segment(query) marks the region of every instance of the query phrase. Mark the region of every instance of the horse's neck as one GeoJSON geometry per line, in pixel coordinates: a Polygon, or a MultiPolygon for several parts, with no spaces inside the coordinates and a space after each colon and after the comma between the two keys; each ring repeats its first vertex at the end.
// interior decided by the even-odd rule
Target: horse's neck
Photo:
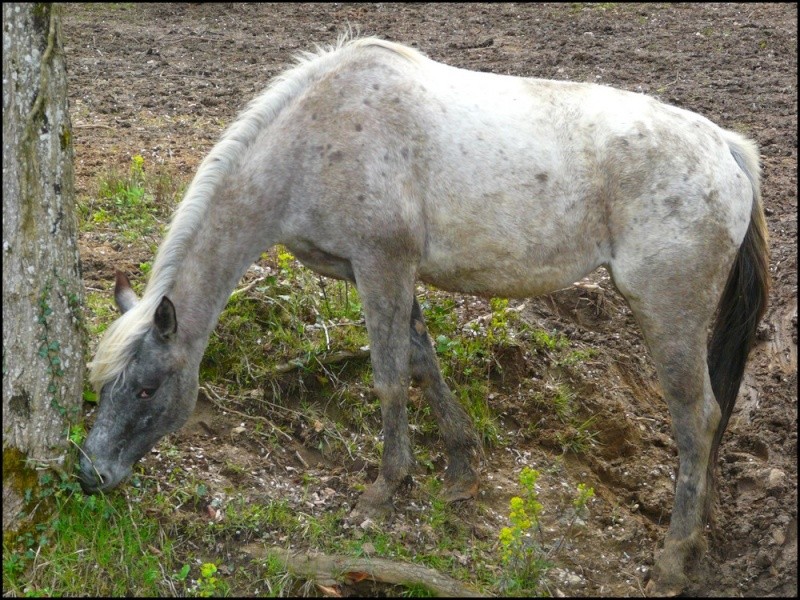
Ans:
{"type": "Polygon", "coordinates": [[[209,204],[202,223],[187,243],[186,252],[178,268],[174,284],[168,295],[175,305],[179,331],[183,332],[187,342],[204,348],[211,333],[234,288],[251,264],[275,242],[269,217],[273,212],[267,201],[250,195],[245,186],[222,185],[209,204]]]}

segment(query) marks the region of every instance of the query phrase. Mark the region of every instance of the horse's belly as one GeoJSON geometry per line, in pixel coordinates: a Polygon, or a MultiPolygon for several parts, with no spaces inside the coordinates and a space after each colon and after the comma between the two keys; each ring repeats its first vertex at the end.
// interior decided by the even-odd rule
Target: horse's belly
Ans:
{"type": "Polygon", "coordinates": [[[564,250],[555,258],[548,252],[542,252],[542,248],[519,246],[513,251],[506,249],[502,252],[489,252],[486,248],[466,243],[456,252],[431,247],[419,267],[420,280],[445,290],[487,296],[512,297],[520,298],[534,296],[554,291],[568,286],[599,266],[602,262],[596,256],[564,250]]]}

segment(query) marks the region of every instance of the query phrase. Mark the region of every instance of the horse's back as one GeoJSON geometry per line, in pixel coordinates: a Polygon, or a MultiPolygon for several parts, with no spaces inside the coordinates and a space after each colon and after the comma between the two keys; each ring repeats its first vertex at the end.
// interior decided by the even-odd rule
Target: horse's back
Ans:
{"type": "Polygon", "coordinates": [[[364,44],[354,49],[307,91],[291,115],[297,147],[289,154],[304,166],[294,174],[297,207],[293,234],[323,227],[317,239],[335,238],[324,252],[356,253],[358,238],[340,232],[358,230],[385,240],[401,235],[404,248],[416,256],[421,278],[446,289],[511,296],[531,295],[562,287],[598,267],[651,244],[654,248],[698,242],[697,226],[740,240],[737,224],[748,219],[746,182],[732,157],[722,130],[702,116],[663,104],[647,96],[598,85],[522,78],[463,70],[432,61],[413,51],[398,51],[394,44],[364,44]]]}

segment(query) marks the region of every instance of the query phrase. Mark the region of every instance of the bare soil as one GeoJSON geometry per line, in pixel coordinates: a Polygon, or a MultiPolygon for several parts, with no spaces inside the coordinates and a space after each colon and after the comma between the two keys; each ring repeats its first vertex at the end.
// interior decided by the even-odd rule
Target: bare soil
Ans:
{"type": "MultiPolygon", "coordinates": [[[[596,82],[645,93],[704,115],[721,125],[755,138],[763,155],[763,192],[771,241],[773,287],[769,307],[721,452],[719,506],[714,527],[709,530],[709,550],[694,571],[688,594],[700,596],[797,596],[797,4],[413,4],[202,4],[67,5],[64,20],[78,191],[90,195],[97,177],[112,167],[127,168],[133,155],[142,154],[146,165],[165,165],[186,181],[239,110],[291,61],[294,54],[334,40],[348,26],[416,47],[434,59],[468,69],[535,77],[596,82]]],[[[462,511],[478,537],[497,536],[522,464],[540,468],[546,534],[558,535],[558,515],[547,508],[563,503],[579,480],[597,489],[589,520],[561,551],[549,581],[551,593],[567,595],[641,596],[654,553],[668,527],[677,459],[668,416],[653,368],[629,310],[601,270],[589,279],[600,287],[576,287],[525,303],[521,315],[541,328],[566,334],[575,348],[595,348],[597,354],[562,374],[578,392],[582,412],[593,416],[599,444],[589,452],[563,455],[557,440],[559,422],[530,402],[529,391],[544,384],[543,355],[523,349],[500,357],[502,377],[492,377],[492,404],[510,444],[486,450],[482,494],[462,511]]],[[[356,501],[353,485],[375,475],[374,466],[324,456],[315,450],[308,432],[297,431],[283,452],[267,453],[255,438],[240,435],[243,420],[202,396],[192,422],[172,438],[180,463],[208,483],[212,495],[224,500],[226,489],[248,490],[253,501],[281,495],[310,513],[356,501]],[[321,483],[311,499],[298,493],[301,472],[314,474],[321,483]]],[[[83,234],[81,249],[86,286],[110,292],[115,267],[137,274],[139,263],[152,258],[146,250],[106,236],[83,234]]],[[[216,551],[235,568],[250,545],[220,543],[216,551]]],[[[152,477],[166,477],[170,459],[156,452],[143,462],[152,477]]],[[[467,298],[458,308],[462,322],[489,311],[485,302],[467,298]]],[[[397,527],[410,526],[417,503],[399,498],[397,527]]],[[[195,506],[214,515],[213,504],[195,506]]]]}

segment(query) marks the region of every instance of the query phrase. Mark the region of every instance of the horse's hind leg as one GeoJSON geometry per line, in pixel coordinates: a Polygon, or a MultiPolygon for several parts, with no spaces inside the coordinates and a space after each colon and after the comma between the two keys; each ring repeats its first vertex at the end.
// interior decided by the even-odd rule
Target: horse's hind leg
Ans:
{"type": "Polygon", "coordinates": [[[713,393],[707,366],[706,340],[707,330],[721,287],[719,265],[726,262],[717,256],[718,263],[704,274],[702,265],[695,264],[696,273],[677,272],[676,263],[655,265],[652,256],[648,265],[633,269],[629,267],[612,269],[616,285],[628,300],[642,330],[656,367],[665,400],[668,404],[679,455],[679,468],[670,525],[663,549],[656,560],[647,592],[662,595],[673,595],[681,592],[687,581],[684,570],[688,561],[700,555],[704,549],[703,531],[711,484],[707,478],[712,442],[721,414],[713,393]]]}
{"type": "Polygon", "coordinates": [[[413,382],[420,387],[426,400],[429,404],[438,423],[448,457],[448,464],[445,476],[445,500],[451,502],[472,498],[477,494],[479,477],[472,464],[479,447],[479,442],[472,426],[470,418],[455,398],[444,381],[425,326],[420,307],[415,297],[412,305],[410,334],[411,344],[411,374],[413,382]]]}

